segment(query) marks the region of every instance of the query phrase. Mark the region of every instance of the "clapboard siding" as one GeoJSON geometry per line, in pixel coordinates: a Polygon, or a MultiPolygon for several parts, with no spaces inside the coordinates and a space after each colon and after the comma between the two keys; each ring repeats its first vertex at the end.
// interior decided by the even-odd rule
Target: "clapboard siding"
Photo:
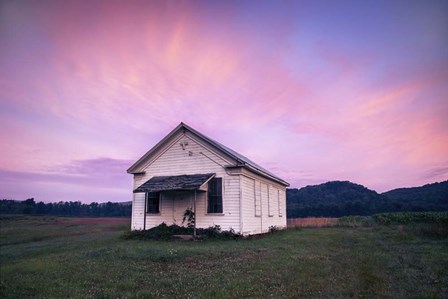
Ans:
{"type": "Polygon", "coordinates": [[[165,152],[143,170],[147,173],[139,178],[141,184],[145,182],[153,176],[190,174],[207,173],[216,173],[216,177],[223,177],[227,175],[223,166],[228,164],[229,162],[209,150],[202,144],[196,141],[190,136],[183,134],[176,139],[165,152]],[[184,150],[181,145],[181,143],[188,143],[184,150]]]}
{"type": "MultiPolygon", "coordinates": [[[[240,202],[239,181],[239,176],[231,176],[226,173],[224,166],[233,163],[227,157],[219,155],[209,147],[187,132],[173,136],[172,140],[164,150],[160,150],[156,159],[151,159],[142,169],[143,175],[134,175],[134,188],[136,188],[154,176],[163,176],[206,173],[216,173],[216,177],[223,178],[223,213],[219,215],[207,214],[207,193],[198,191],[196,199],[197,227],[208,227],[214,225],[220,225],[222,229],[227,230],[231,228],[240,232],[239,200],[240,202]]],[[[161,210],[159,215],[146,215],[146,230],[163,222],[182,225],[182,217],[185,210],[193,207],[194,192],[182,192],[182,194],[167,193],[163,192],[161,202],[161,210]]],[[[133,215],[133,229],[143,229],[144,193],[135,193],[134,198],[133,215]]]]}
{"type": "Polygon", "coordinates": [[[256,182],[254,179],[242,176],[242,210],[243,234],[252,234],[261,232],[261,221],[260,217],[255,217],[255,202],[256,196],[255,192],[256,188],[255,186],[256,182]]]}
{"type": "Polygon", "coordinates": [[[262,177],[247,172],[242,177],[242,222],[243,234],[252,234],[268,232],[270,227],[275,226],[281,228],[286,228],[286,206],[285,187],[278,184],[273,184],[268,180],[262,177]],[[261,217],[256,214],[258,204],[256,204],[258,199],[260,200],[260,209],[261,217]]]}
{"type": "Polygon", "coordinates": [[[268,216],[273,217],[276,215],[278,208],[278,189],[270,185],[269,186],[269,204],[268,209],[269,211],[268,216]]]}
{"type": "Polygon", "coordinates": [[[284,212],[283,211],[279,213],[279,208],[283,208],[284,207],[286,202],[286,199],[282,194],[286,193],[282,190],[273,186],[269,186],[269,200],[271,209],[271,213],[268,217],[268,221],[269,227],[271,226],[282,227],[286,227],[286,217],[284,212]],[[278,203],[281,202],[280,204],[278,203]]]}
{"type": "Polygon", "coordinates": [[[144,208],[145,194],[143,193],[134,193],[133,196],[132,208],[131,227],[132,230],[141,229],[143,228],[143,214],[144,208]]]}
{"type": "Polygon", "coordinates": [[[261,219],[262,217],[261,224],[262,232],[266,232],[269,230],[270,224],[269,226],[270,220],[268,215],[269,191],[269,185],[263,182],[260,183],[261,195],[261,202],[262,214],[261,219]]]}
{"type": "Polygon", "coordinates": [[[254,209],[255,215],[256,217],[260,217],[262,216],[261,203],[261,183],[259,180],[255,180],[255,200],[254,209]]]}

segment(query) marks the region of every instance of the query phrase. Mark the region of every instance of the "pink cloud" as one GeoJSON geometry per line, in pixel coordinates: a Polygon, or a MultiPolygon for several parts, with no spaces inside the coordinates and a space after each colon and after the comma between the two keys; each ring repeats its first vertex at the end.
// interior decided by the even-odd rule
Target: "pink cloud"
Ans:
{"type": "MultiPolygon", "coordinates": [[[[426,174],[445,165],[447,148],[447,79],[446,65],[438,55],[434,61],[417,59],[414,52],[396,57],[392,50],[401,46],[388,39],[384,49],[363,35],[350,37],[334,28],[321,27],[331,32],[309,31],[316,24],[313,5],[298,6],[293,3],[279,9],[278,4],[266,3],[248,9],[247,4],[187,2],[174,3],[153,1],[133,2],[72,1],[39,3],[13,2],[3,5],[0,51],[1,140],[7,140],[1,150],[0,167],[14,178],[15,172],[38,176],[41,190],[54,179],[62,191],[71,183],[59,181],[49,174],[49,170],[68,175],[96,177],[95,167],[117,175],[117,181],[126,182],[125,166],[112,161],[137,159],[181,121],[186,123],[273,170],[296,186],[336,179],[356,181],[381,191],[391,187],[429,182],[431,176],[426,174]],[[96,157],[112,157],[101,161],[96,157]]],[[[440,178],[446,177],[444,172],[437,172],[440,178]]]]}

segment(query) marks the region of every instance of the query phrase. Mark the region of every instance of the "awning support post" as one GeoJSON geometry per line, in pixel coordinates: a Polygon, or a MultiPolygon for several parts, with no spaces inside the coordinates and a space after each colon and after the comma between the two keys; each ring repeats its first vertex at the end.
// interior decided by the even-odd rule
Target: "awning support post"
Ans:
{"type": "Polygon", "coordinates": [[[196,237],[196,196],[197,192],[195,189],[194,194],[194,204],[193,208],[194,212],[193,210],[194,216],[193,214],[194,218],[194,231],[193,235],[195,239],[196,237]]]}
{"type": "Polygon", "coordinates": [[[143,213],[143,230],[146,230],[146,218],[147,206],[148,196],[148,192],[145,192],[144,210],[143,213]]]}

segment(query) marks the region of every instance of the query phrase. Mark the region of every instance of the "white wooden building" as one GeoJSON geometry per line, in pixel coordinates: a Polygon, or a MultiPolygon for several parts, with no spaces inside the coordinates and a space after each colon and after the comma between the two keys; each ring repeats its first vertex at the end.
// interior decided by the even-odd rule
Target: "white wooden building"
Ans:
{"type": "Polygon", "coordinates": [[[130,167],[127,172],[133,175],[132,230],[148,229],[162,223],[182,225],[183,214],[188,209],[195,210],[196,226],[202,228],[218,225],[224,230],[232,229],[237,232],[247,235],[267,232],[271,226],[286,227],[286,188],[289,184],[254,162],[204,135],[181,122],[177,127],[130,167]]]}

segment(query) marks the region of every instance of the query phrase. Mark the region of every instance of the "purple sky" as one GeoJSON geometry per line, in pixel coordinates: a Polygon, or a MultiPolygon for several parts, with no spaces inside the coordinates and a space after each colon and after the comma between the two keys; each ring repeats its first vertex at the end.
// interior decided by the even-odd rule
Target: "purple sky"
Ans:
{"type": "Polygon", "coordinates": [[[131,175],[126,174],[126,169],[182,121],[269,169],[295,187],[335,180],[350,180],[380,192],[399,187],[415,186],[448,179],[448,1],[121,1],[14,1],[0,1],[0,139],[0,198],[25,199],[32,196],[38,201],[78,200],[83,202],[126,201],[131,200],[131,175]]]}

